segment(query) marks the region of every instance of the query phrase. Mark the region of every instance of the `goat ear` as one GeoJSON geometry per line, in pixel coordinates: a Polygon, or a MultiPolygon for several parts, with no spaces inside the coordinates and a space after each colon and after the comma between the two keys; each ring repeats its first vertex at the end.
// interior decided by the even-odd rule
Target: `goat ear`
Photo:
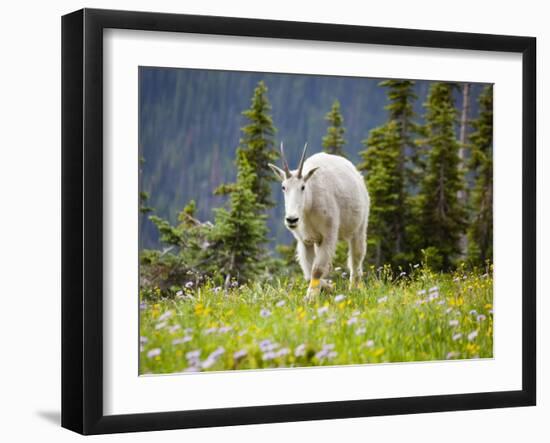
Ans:
{"type": "Polygon", "coordinates": [[[319,167],[314,167],[306,174],[304,178],[304,182],[307,182],[315,172],[315,171],[319,169],[319,167]]]}
{"type": "Polygon", "coordinates": [[[268,163],[268,166],[271,168],[275,175],[281,182],[285,180],[286,176],[285,172],[281,169],[278,167],[270,163],[268,163]]]}

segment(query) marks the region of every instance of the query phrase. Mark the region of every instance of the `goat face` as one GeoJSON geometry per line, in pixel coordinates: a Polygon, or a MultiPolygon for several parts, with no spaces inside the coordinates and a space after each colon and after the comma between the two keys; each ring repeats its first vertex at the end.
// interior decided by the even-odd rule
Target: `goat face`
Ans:
{"type": "Polygon", "coordinates": [[[283,146],[281,142],[281,156],[284,168],[283,170],[272,164],[268,165],[273,171],[278,179],[282,182],[282,190],[284,194],[285,208],[285,218],[284,222],[286,227],[291,230],[296,229],[303,218],[305,202],[307,194],[307,182],[318,168],[314,168],[310,170],[304,175],[302,174],[307,144],[304,147],[299,167],[294,171],[290,171],[284,155],[283,146]]]}

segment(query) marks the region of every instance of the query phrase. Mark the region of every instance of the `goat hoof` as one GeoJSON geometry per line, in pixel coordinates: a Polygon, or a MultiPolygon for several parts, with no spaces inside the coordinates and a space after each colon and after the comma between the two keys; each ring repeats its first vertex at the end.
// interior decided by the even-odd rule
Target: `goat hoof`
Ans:
{"type": "Polygon", "coordinates": [[[318,296],[320,292],[320,286],[314,287],[309,286],[306,294],[304,298],[304,301],[310,303],[308,302],[313,302],[318,296]]]}

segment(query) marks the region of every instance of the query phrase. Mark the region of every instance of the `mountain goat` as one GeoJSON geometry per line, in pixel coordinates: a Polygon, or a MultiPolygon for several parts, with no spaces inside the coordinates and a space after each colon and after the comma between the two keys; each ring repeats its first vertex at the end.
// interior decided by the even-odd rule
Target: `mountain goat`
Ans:
{"type": "Polygon", "coordinates": [[[363,177],[351,162],[343,157],[324,153],[316,153],[304,161],[308,143],[304,147],[298,169],[291,171],[285,158],[283,146],[281,142],[281,157],[284,170],[272,164],[268,164],[282,184],[285,204],[285,225],[297,240],[297,258],[303,271],[305,279],[310,282],[305,299],[312,300],[320,292],[321,288],[331,286],[324,278],[330,269],[338,240],[348,241],[349,246],[348,265],[350,272],[350,288],[354,287],[361,281],[363,260],[366,252],[366,238],[370,201],[363,177]]]}

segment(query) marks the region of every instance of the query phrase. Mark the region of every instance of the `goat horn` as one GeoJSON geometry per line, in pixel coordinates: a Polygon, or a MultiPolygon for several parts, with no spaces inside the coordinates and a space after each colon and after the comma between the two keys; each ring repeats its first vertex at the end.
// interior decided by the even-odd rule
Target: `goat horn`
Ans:
{"type": "Polygon", "coordinates": [[[305,156],[307,149],[307,141],[304,146],[303,152],[300,161],[298,171],[298,178],[302,178],[302,173],[305,157],[305,156]]]}
{"type": "Polygon", "coordinates": [[[289,168],[284,152],[283,142],[281,140],[280,148],[281,154],[281,158],[283,165],[285,174],[287,178],[291,178],[291,174],[289,168]]]}

